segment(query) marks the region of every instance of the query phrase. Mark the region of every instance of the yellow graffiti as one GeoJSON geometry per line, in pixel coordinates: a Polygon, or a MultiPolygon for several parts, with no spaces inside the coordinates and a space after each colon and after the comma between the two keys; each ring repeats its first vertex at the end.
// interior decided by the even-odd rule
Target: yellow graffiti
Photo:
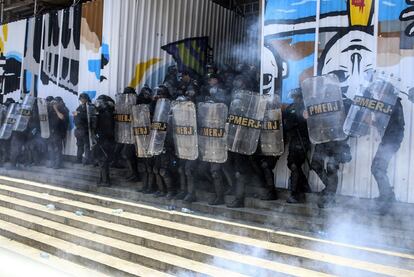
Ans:
{"type": "Polygon", "coordinates": [[[373,0],[348,0],[349,9],[350,17],[350,22],[351,26],[369,26],[371,23],[374,5],[373,4],[373,0]]]}
{"type": "Polygon", "coordinates": [[[129,84],[129,86],[134,88],[138,86],[140,83],[146,71],[153,65],[159,62],[162,59],[157,58],[153,58],[145,62],[137,64],[135,67],[135,73],[134,77],[129,84]]]}
{"type": "Polygon", "coordinates": [[[4,53],[5,49],[5,43],[7,42],[8,36],[8,24],[4,24],[3,26],[2,24],[2,35],[3,35],[1,39],[0,37],[0,52],[3,53],[4,53]]]}

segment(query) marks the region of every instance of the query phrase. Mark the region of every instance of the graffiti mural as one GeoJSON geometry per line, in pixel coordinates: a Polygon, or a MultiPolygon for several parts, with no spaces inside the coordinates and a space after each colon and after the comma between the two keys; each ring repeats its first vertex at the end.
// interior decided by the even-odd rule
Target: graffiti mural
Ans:
{"type": "MultiPolygon", "coordinates": [[[[398,89],[403,92],[414,85],[409,73],[414,67],[413,58],[414,10],[412,1],[379,0],[349,0],[345,1],[323,0],[269,0],[264,2],[265,8],[263,26],[264,41],[262,55],[264,61],[262,65],[262,93],[269,93],[267,86],[269,79],[269,67],[273,72],[273,84],[280,93],[284,102],[289,102],[288,93],[291,89],[298,88],[303,80],[311,76],[332,73],[337,75],[341,83],[342,89],[346,96],[351,99],[374,71],[384,72],[385,76],[393,76],[401,81],[397,83],[398,89]],[[289,74],[277,74],[281,70],[289,74]]],[[[378,193],[376,184],[370,172],[370,166],[380,140],[376,133],[370,136],[358,139],[350,139],[349,143],[352,149],[353,161],[342,168],[340,191],[342,194],[366,197],[375,197],[378,193]]],[[[411,138],[411,133],[406,131],[404,141],[399,152],[388,170],[392,179],[398,200],[414,202],[414,185],[409,183],[413,166],[409,163],[414,157],[408,145],[411,138]],[[406,191],[413,191],[410,195],[406,191]]],[[[403,93],[401,96],[405,114],[406,130],[410,130],[412,123],[411,117],[413,105],[403,93]]],[[[280,177],[277,181],[279,186],[286,186],[286,172],[279,166],[280,177]]],[[[324,185],[311,173],[311,179],[314,189],[320,190],[324,185]]]]}
{"type": "Polygon", "coordinates": [[[18,22],[9,23],[1,26],[0,31],[0,63],[1,93],[4,95],[3,99],[9,97],[13,98],[16,100],[20,99],[21,94],[20,89],[22,80],[21,75],[25,39],[26,29],[26,21],[16,21],[18,22]]]}

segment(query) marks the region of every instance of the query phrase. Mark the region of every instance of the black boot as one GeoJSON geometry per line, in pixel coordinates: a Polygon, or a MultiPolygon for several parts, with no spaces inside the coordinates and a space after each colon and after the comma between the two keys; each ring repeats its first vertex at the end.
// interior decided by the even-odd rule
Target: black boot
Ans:
{"type": "Polygon", "coordinates": [[[236,195],[235,200],[233,200],[229,205],[228,203],[227,207],[232,208],[239,208],[244,207],[245,189],[245,176],[239,175],[236,180],[237,180],[236,189],[236,195]]]}
{"type": "Polygon", "coordinates": [[[166,196],[166,187],[165,187],[161,176],[157,174],[155,178],[156,178],[156,182],[158,189],[153,196],[157,198],[166,196]]]}
{"type": "Polygon", "coordinates": [[[179,171],[180,183],[180,191],[178,193],[175,197],[175,199],[179,200],[183,200],[186,196],[188,192],[187,190],[186,177],[184,172],[179,171]]]}
{"type": "Polygon", "coordinates": [[[101,186],[108,187],[111,185],[110,180],[110,178],[109,165],[106,165],[101,168],[102,180],[101,186]]]}
{"type": "Polygon", "coordinates": [[[149,187],[148,178],[148,174],[145,172],[146,173],[142,174],[142,181],[143,185],[142,188],[138,189],[138,192],[143,192],[147,191],[149,187]]]}
{"type": "Polygon", "coordinates": [[[274,178],[273,174],[270,169],[266,168],[265,167],[264,171],[266,194],[259,199],[268,201],[271,200],[276,200],[278,199],[276,190],[274,184],[274,178]]]}
{"type": "Polygon", "coordinates": [[[138,177],[136,165],[132,160],[127,160],[127,166],[129,170],[130,173],[126,179],[129,182],[137,182],[139,180],[138,177]]]}
{"type": "Polygon", "coordinates": [[[149,194],[154,193],[157,189],[156,179],[154,173],[150,172],[147,174],[148,180],[148,185],[147,190],[143,191],[144,194],[149,194]]]}
{"type": "Polygon", "coordinates": [[[171,200],[175,197],[176,193],[176,190],[174,189],[172,180],[168,173],[167,172],[165,176],[163,176],[164,185],[165,184],[167,189],[167,193],[166,198],[167,200],[171,200]]]}
{"type": "Polygon", "coordinates": [[[194,180],[193,176],[191,176],[187,175],[187,178],[188,192],[183,201],[189,203],[195,202],[197,200],[196,197],[196,192],[195,187],[194,180]]]}
{"type": "Polygon", "coordinates": [[[225,204],[224,185],[223,180],[221,176],[217,176],[219,177],[214,178],[214,183],[216,196],[213,200],[208,203],[210,205],[220,205],[225,204]]]}

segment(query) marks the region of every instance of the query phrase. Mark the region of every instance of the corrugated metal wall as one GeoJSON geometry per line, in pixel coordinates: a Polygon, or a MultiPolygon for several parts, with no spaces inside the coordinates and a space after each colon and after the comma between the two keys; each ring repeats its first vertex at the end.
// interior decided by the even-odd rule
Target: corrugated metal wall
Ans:
{"type": "Polygon", "coordinates": [[[249,37],[245,35],[246,24],[243,18],[228,10],[208,0],[131,0],[115,1],[105,0],[104,5],[104,17],[103,40],[109,45],[110,59],[110,64],[104,71],[104,75],[108,77],[107,87],[101,89],[112,94],[121,90],[126,86],[132,84],[137,87],[141,87],[146,83],[153,87],[162,82],[166,72],[167,66],[173,63],[172,57],[166,52],[161,50],[161,46],[183,39],[204,36],[209,36],[209,45],[213,48],[214,60],[218,63],[235,63],[241,60],[253,61],[255,53],[249,55],[248,52],[238,50],[245,44],[249,37]]]}
{"type": "MultiPolygon", "coordinates": [[[[160,47],[182,39],[205,36],[209,36],[209,45],[213,48],[215,61],[219,63],[235,63],[242,60],[252,61],[256,52],[249,55],[245,52],[235,50],[237,46],[244,45],[247,40],[244,29],[246,28],[245,19],[209,0],[95,0],[60,11],[55,11],[33,19],[22,20],[1,26],[0,35],[0,49],[7,59],[7,74],[4,98],[12,97],[17,101],[20,97],[20,89],[27,93],[36,94],[40,97],[53,96],[61,96],[72,113],[78,106],[78,94],[87,93],[93,99],[101,94],[107,94],[113,97],[126,86],[130,85],[138,89],[147,83],[152,87],[163,81],[167,67],[173,63],[172,57],[160,47]],[[26,38],[27,48],[36,45],[35,51],[24,51],[26,38]]],[[[65,154],[76,154],[76,146],[73,134],[73,117],[65,146],[65,154]]]]}
{"type": "MultiPolygon", "coordinates": [[[[414,37],[410,34],[412,19],[410,15],[414,6],[407,1],[382,1],[376,0],[354,1],[306,1],[268,0],[264,16],[264,37],[267,44],[271,46],[278,64],[286,63],[289,74],[276,82],[281,87],[283,100],[288,101],[287,95],[290,89],[297,87],[304,78],[317,74],[324,74],[332,72],[343,75],[342,86],[348,87],[348,97],[352,99],[354,90],[363,82],[363,73],[375,68],[379,71],[385,71],[388,76],[393,75],[402,79],[398,89],[405,91],[414,85],[412,74],[414,67],[414,37]],[[352,60],[352,54],[359,59],[352,60]],[[352,61],[358,61],[357,65],[352,61]]],[[[375,132],[370,135],[356,139],[352,137],[349,141],[353,160],[341,167],[340,179],[338,193],[346,195],[372,198],[378,196],[378,186],[371,173],[372,161],[381,140],[375,132]]],[[[414,124],[413,103],[409,101],[406,95],[400,94],[404,111],[405,127],[404,139],[399,150],[389,165],[388,174],[398,200],[406,202],[414,203],[414,154],[412,147],[414,124]]],[[[278,187],[287,188],[289,172],[286,165],[286,152],[278,164],[275,172],[277,176],[276,183],[278,187]]],[[[312,170],[309,177],[312,188],[317,191],[325,187],[312,170]]]]}

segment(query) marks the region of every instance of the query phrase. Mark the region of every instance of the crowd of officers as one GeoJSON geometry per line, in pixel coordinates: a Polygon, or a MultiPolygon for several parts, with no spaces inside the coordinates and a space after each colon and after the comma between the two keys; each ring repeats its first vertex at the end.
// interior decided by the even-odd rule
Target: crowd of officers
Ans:
{"type": "MultiPolygon", "coordinates": [[[[142,181],[143,185],[140,192],[170,199],[179,199],[189,203],[197,201],[196,189],[199,183],[197,177],[209,181],[216,196],[208,203],[212,205],[225,204],[225,195],[235,195],[233,202],[227,203],[227,207],[244,207],[245,187],[253,177],[260,180],[265,192],[259,196],[262,200],[274,200],[278,198],[274,183],[274,169],[279,157],[262,155],[259,148],[254,155],[245,155],[228,151],[228,158],[225,163],[203,162],[199,160],[185,160],[176,157],[171,132],[167,132],[162,153],[154,157],[138,158],[134,144],[120,144],[115,141],[115,100],[106,95],[100,95],[92,104],[88,94],[82,93],[79,97],[80,105],[73,113],[77,146],[77,163],[99,166],[100,170],[99,186],[111,186],[110,167],[127,167],[129,172],[125,179],[130,182],[142,181]],[[88,109],[93,106],[96,117],[93,128],[88,117],[88,109]]],[[[283,121],[284,141],[289,144],[288,151],[289,184],[291,193],[286,202],[293,203],[305,203],[305,193],[311,192],[303,167],[307,163],[310,169],[315,171],[325,185],[318,204],[322,208],[333,203],[338,183],[338,172],[340,164],[349,162],[352,158],[347,140],[316,144],[311,161],[307,155],[311,148],[308,132],[305,109],[301,89],[296,89],[289,93],[294,102],[283,106],[283,121]]],[[[163,99],[191,101],[197,103],[208,101],[230,106],[233,92],[238,90],[259,91],[258,73],[255,67],[240,64],[234,69],[230,68],[218,69],[213,66],[208,67],[208,73],[204,78],[196,79],[188,72],[178,72],[176,67],[172,66],[168,69],[164,82],[154,89],[144,86],[138,94],[131,86],[124,89],[123,94],[136,94],[137,104],[148,104],[153,114],[158,99],[163,99]]],[[[26,130],[22,132],[14,132],[9,140],[0,140],[1,163],[8,162],[8,167],[15,167],[19,164],[40,164],[46,157],[48,166],[54,168],[62,168],[62,150],[69,125],[69,112],[61,97],[46,97],[50,128],[50,136],[47,140],[40,137],[36,116],[36,107],[26,130]]],[[[395,197],[387,176],[387,169],[390,158],[398,149],[402,141],[404,129],[404,121],[400,99],[394,112],[372,166],[372,172],[379,186],[380,200],[391,202],[395,197]]],[[[14,101],[8,98],[4,105],[8,106],[14,101]]],[[[345,106],[350,106],[349,99],[344,99],[345,106]]]]}

